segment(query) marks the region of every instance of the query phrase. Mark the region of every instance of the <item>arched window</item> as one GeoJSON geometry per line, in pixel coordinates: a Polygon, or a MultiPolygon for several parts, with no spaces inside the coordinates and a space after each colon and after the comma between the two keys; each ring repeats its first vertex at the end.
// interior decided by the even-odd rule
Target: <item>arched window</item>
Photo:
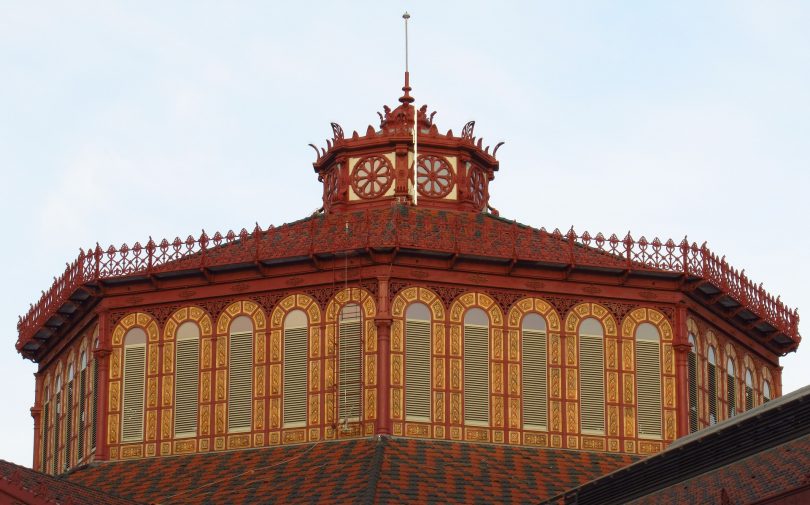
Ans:
{"type": "Polygon", "coordinates": [[[523,421],[524,429],[546,430],[547,426],[547,344],[546,321],[536,313],[529,313],[524,318],[522,324],[522,379],[523,421]]]}
{"type": "Polygon", "coordinates": [[[728,358],[727,363],[726,391],[727,395],[727,417],[732,417],[737,414],[736,395],[735,368],[732,358],[728,358]]]}
{"type": "Polygon", "coordinates": [[[697,345],[694,334],[690,333],[688,336],[690,347],[688,354],[688,369],[689,379],[688,383],[689,391],[689,421],[690,433],[697,431],[699,427],[698,421],[699,417],[698,406],[698,374],[697,345]]]}
{"type": "Polygon", "coordinates": [[[406,309],[405,332],[405,410],[406,420],[429,422],[431,418],[431,315],[427,306],[421,303],[413,303],[406,309]]]}
{"type": "Polygon", "coordinates": [[[771,388],[769,383],[768,380],[764,380],[763,383],[763,399],[765,403],[769,402],[772,398],[771,393],[771,388]]]}
{"type": "Polygon", "coordinates": [[[604,331],[600,322],[592,318],[586,318],[580,324],[579,332],[580,374],[581,427],[582,433],[604,434],[605,418],[604,357],[604,331]]]}
{"type": "Polygon", "coordinates": [[[713,346],[709,346],[707,354],[708,363],[707,367],[708,371],[708,381],[707,387],[709,410],[709,425],[713,425],[717,423],[717,375],[716,352],[713,346]]]}
{"type": "Polygon", "coordinates": [[[754,407],[754,398],[753,379],[753,375],[751,369],[746,369],[745,376],[745,410],[748,411],[754,407]]]}
{"type": "Polygon", "coordinates": [[[662,433],[661,369],[660,354],[660,335],[658,329],[650,323],[641,323],[636,329],[636,357],[638,412],[638,432],[640,436],[660,437],[662,433]]]}
{"type": "MultiPolygon", "coordinates": [[[[93,376],[92,380],[91,413],[91,448],[96,449],[97,427],[98,399],[99,376],[98,361],[97,360],[94,352],[92,371],[93,376]]],[[[99,348],[99,341],[97,337],[98,333],[98,325],[94,332],[95,336],[93,346],[94,351],[99,348]]]]}
{"type": "Polygon", "coordinates": [[[199,348],[200,330],[196,323],[186,321],[179,326],[176,333],[175,405],[174,428],[175,437],[196,436],[197,428],[199,384],[199,348]]]}
{"type": "Polygon", "coordinates": [[[464,316],[464,376],[463,380],[464,392],[464,419],[466,424],[482,426],[489,426],[489,397],[490,393],[489,380],[489,337],[490,321],[488,316],[481,308],[471,308],[464,316]]]}
{"type": "Polygon", "coordinates": [[[77,440],[77,461],[83,460],[85,453],[86,408],[87,374],[87,353],[84,349],[80,354],[79,365],[80,369],[78,381],[79,381],[78,392],[78,417],[77,440]]]}
{"type": "Polygon", "coordinates": [[[144,401],[146,353],[147,336],[143,329],[137,328],[132,328],[127,333],[124,339],[124,361],[122,431],[122,442],[129,442],[139,441],[143,439],[144,401]]]}
{"type": "Polygon", "coordinates": [[[339,324],[338,373],[339,396],[338,400],[339,408],[339,419],[345,430],[349,422],[360,421],[361,408],[362,364],[363,320],[360,305],[351,303],[344,306],[341,311],[339,324]]]}
{"type": "Polygon", "coordinates": [[[54,473],[59,473],[59,457],[61,422],[62,406],[61,402],[62,398],[62,383],[61,370],[56,376],[54,388],[54,427],[53,450],[53,469],[54,473]]]}
{"type": "Polygon", "coordinates": [[[44,391],[44,400],[42,424],[42,435],[41,458],[41,471],[46,474],[48,470],[47,464],[49,455],[48,449],[49,433],[50,409],[50,387],[46,384],[44,391]]]}
{"type": "Polygon", "coordinates": [[[307,358],[308,318],[305,312],[301,310],[293,310],[287,314],[284,320],[283,369],[283,421],[285,427],[297,427],[306,425],[307,407],[307,358]]]}
{"type": "Polygon", "coordinates": [[[232,321],[230,327],[229,352],[228,397],[228,432],[242,432],[249,431],[251,427],[252,412],[253,360],[253,325],[251,319],[245,316],[239,316],[232,321]]]}
{"type": "Polygon", "coordinates": [[[73,363],[68,365],[67,372],[66,394],[65,437],[64,469],[70,468],[72,452],[73,421],[74,387],[74,380],[75,376],[73,363]]]}

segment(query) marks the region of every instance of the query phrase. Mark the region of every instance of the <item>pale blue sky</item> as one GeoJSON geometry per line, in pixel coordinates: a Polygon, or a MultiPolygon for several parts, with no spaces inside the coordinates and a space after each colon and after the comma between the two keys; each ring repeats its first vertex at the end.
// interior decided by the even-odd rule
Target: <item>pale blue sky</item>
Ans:
{"type": "MultiPolygon", "coordinates": [[[[240,2],[226,7],[220,2],[2,2],[0,8],[0,210],[6,245],[0,253],[5,270],[0,298],[0,382],[5,388],[0,416],[0,458],[31,465],[34,365],[14,352],[17,319],[82,248],[174,236],[281,223],[303,217],[320,205],[320,187],[310,165],[315,155],[306,143],[324,144],[331,120],[362,133],[384,104],[393,105],[400,94],[403,62],[401,12],[411,11],[411,70],[416,102],[429,104],[439,128],[457,131],[471,118],[488,143],[507,142],[498,152],[502,167],[491,187],[492,203],[504,216],[538,227],[625,233],[702,241],[793,307],[810,311],[807,221],[810,214],[810,3],[771,0],[767,2],[401,2],[240,2]]],[[[785,392],[810,383],[810,343],[783,360],[785,392]]]]}

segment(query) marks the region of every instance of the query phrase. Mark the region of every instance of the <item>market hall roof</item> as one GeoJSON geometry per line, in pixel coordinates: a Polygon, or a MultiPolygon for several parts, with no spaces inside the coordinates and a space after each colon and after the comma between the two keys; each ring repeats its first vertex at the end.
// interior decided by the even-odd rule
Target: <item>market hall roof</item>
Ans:
{"type": "Polygon", "coordinates": [[[379,437],[235,451],[98,463],[76,469],[64,477],[69,481],[142,503],[168,504],[333,503],[383,504],[388,503],[526,503],[550,496],[637,461],[639,456],[623,454],[401,438],[383,436],[379,437]]]}
{"type": "Polygon", "coordinates": [[[390,261],[398,254],[422,254],[449,259],[445,268],[452,268],[458,259],[470,258],[503,266],[503,274],[520,273],[530,285],[540,285],[542,280],[568,280],[582,272],[597,273],[604,285],[629,285],[628,280],[643,278],[670,281],[692,298],[709,307],[779,355],[795,350],[800,342],[798,313],[706,247],[686,241],[634,239],[629,232],[623,236],[569,232],[549,232],[498,217],[489,200],[489,185],[499,167],[495,155],[500,142],[492,153],[475,137],[473,121],[466,124],[459,136],[440,133],[426,107],[415,109],[407,80],[398,107],[380,113],[380,128],[369,127],[364,135],[345,136],[342,128],[333,122],[333,138],[312,165],[323,185],[322,212],[296,222],[263,229],[257,224],[252,230],[166,240],[104,248],[97,245],[82,252],[18,322],[17,350],[27,359],[40,360],[63,326],[104,296],[106,286],[145,283],[144,289],[155,289],[155,281],[172,277],[199,277],[207,280],[223,271],[254,270],[263,276],[275,265],[328,258],[348,251],[389,254],[390,261]],[[419,155],[414,156],[412,129],[417,122],[419,155]]]}

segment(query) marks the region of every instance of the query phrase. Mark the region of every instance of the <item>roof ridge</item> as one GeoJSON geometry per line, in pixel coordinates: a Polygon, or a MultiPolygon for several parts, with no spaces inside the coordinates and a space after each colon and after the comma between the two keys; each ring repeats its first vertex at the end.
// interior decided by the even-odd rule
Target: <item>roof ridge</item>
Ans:
{"type": "Polygon", "coordinates": [[[369,465],[369,474],[368,485],[361,503],[372,505],[376,502],[376,497],[379,483],[382,471],[382,464],[384,460],[384,454],[388,436],[383,435],[377,437],[374,454],[369,465]]]}

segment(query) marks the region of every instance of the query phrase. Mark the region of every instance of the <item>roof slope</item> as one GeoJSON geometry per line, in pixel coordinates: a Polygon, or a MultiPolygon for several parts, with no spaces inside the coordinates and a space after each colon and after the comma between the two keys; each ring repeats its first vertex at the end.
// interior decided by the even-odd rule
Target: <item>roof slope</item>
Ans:
{"type": "Polygon", "coordinates": [[[522,503],[546,497],[636,461],[639,457],[630,455],[400,438],[380,437],[303,445],[102,463],[79,469],[68,475],[69,480],[145,503],[165,504],[336,503],[468,503],[483,502],[522,503]]]}
{"type": "Polygon", "coordinates": [[[37,505],[42,504],[49,504],[76,505],[83,504],[106,505],[132,505],[136,503],[127,499],[109,495],[102,492],[62,478],[50,476],[0,459],[0,503],[29,504],[37,505]]]}

